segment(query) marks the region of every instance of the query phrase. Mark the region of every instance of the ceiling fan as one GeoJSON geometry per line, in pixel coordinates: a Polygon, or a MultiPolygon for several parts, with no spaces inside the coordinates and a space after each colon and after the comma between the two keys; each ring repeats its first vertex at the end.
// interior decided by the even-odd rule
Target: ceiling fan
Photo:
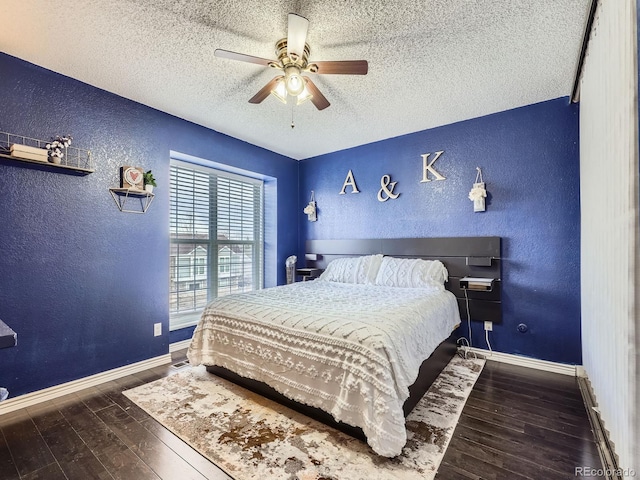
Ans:
{"type": "Polygon", "coordinates": [[[310,78],[302,73],[329,74],[365,75],[368,71],[368,63],[364,60],[332,61],[321,61],[309,63],[308,59],[310,52],[309,46],[306,42],[309,20],[299,15],[289,12],[288,19],[288,36],[276,42],[276,61],[220,49],[216,49],[214,53],[216,57],[246,62],[270,67],[282,71],[281,75],[276,76],[248,101],[255,104],[261,103],[271,93],[285,103],[288,95],[296,98],[298,105],[309,99],[319,111],[327,108],[330,104],[310,78]]]}

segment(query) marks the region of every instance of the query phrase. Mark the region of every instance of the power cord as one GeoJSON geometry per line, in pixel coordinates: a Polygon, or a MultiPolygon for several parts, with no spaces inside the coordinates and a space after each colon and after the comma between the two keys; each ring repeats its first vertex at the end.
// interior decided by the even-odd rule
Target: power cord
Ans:
{"type": "Polygon", "coordinates": [[[472,353],[474,358],[478,359],[477,358],[476,354],[470,350],[471,346],[472,333],[471,328],[471,322],[468,296],[467,289],[464,289],[466,308],[468,328],[468,334],[469,338],[461,337],[456,341],[459,347],[458,353],[462,358],[467,359],[470,353],[472,353]]]}
{"type": "Polygon", "coordinates": [[[458,355],[463,358],[466,359],[470,358],[470,355],[477,359],[477,355],[472,351],[470,349],[469,343],[465,337],[461,337],[457,340],[458,350],[458,355]]]}
{"type": "MultiPolygon", "coordinates": [[[[461,357],[466,359],[469,357],[469,353],[472,353],[474,358],[478,358],[476,354],[470,350],[472,345],[471,343],[472,339],[471,322],[470,314],[469,301],[467,289],[462,289],[464,290],[466,310],[467,315],[468,331],[468,339],[464,337],[460,337],[457,341],[458,349],[458,353],[461,357]]],[[[492,356],[493,353],[489,338],[489,330],[485,330],[485,338],[486,342],[489,352],[488,356],[492,356]]]]}
{"type": "Polygon", "coordinates": [[[485,330],[485,337],[488,348],[490,353],[489,352],[489,356],[492,356],[492,349],[491,345],[489,341],[489,330],[485,330]]]}
{"type": "Polygon", "coordinates": [[[469,347],[471,347],[472,343],[471,321],[470,315],[469,300],[468,296],[467,289],[464,289],[466,307],[467,317],[468,326],[469,342],[469,347]]]}

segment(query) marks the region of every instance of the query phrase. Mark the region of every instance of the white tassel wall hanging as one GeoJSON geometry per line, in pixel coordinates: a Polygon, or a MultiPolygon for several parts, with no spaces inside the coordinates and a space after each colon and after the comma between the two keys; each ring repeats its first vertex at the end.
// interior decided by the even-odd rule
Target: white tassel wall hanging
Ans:
{"type": "Polygon", "coordinates": [[[482,212],[486,210],[485,201],[487,194],[480,167],[476,167],[477,171],[476,179],[470,192],[468,196],[469,199],[474,202],[474,212],[482,212]]]}
{"type": "Polygon", "coordinates": [[[314,191],[311,191],[311,195],[310,200],[308,204],[304,209],[303,211],[308,217],[308,221],[313,222],[317,221],[316,203],[315,200],[314,191]]]}

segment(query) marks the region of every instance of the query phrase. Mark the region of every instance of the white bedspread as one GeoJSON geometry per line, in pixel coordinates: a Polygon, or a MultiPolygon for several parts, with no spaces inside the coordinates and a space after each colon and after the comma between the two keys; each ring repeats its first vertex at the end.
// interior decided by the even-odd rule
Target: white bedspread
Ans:
{"type": "Polygon", "coordinates": [[[403,288],[338,283],[316,280],[217,298],[207,306],[195,331],[187,354],[191,365],[219,365],[246,377],[264,382],[289,398],[328,411],[337,420],[362,428],[370,445],[377,454],[390,457],[400,454],[407,438],[402,407],[409,394],[408,387],[416,380],[420,365],[460,322],[456,298],[445,289],[403,288]]]}

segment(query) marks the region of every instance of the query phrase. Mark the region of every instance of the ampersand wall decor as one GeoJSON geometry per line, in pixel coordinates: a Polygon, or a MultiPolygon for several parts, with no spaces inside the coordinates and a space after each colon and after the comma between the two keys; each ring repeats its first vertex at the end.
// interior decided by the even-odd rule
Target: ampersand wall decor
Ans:
{"type": "Polygon", "coordinates": [[[393,191],[397,183],[398,182],[391,182],[391,175],[386,174],[381,177],[380,183],[381,187],[378,192],[377,197],[380,202],[384,202],[391,198],[391,199],[395,199],[399,197],[400,193],[394,195],[393,191]]]}

